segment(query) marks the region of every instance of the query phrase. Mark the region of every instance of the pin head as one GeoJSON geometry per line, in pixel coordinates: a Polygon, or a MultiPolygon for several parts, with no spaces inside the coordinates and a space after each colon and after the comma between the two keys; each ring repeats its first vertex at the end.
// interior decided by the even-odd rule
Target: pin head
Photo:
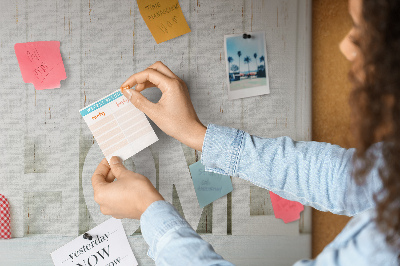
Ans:
{"type": "Polygon", "coordinates": [[[84,233],[83,236],[84,239],[92,240],[92,236],[90,234],[86,233],[84,233]]]}
{"type": "Polygon", "coordinates": [[[251,35],[249,34],[244,33],[243,36],[244,39],[250,39],[251,37],[251,35]]]}

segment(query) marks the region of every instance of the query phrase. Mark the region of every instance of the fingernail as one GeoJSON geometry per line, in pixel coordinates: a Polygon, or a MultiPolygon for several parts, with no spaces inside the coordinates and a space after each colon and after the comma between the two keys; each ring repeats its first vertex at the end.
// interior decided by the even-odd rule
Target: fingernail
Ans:
{"type": "Polygon", "coordinates": [[[130,89],[129,85],[122,87],[121,85],[120,89],[121,91],[123,94],[124,90],[130,89]]]}
{"type": "Polygon", "coordinates": [[[132,96],[132,92],[131,89],[128,89],[124,90],[125,95],[124,93],[124,95],[129,99],[127,100],[130,100],[132,96]]]}
{"type": "Polygon", "coordinates": [[[110,163],[113,164],[118,164],[122,163],[122,161],[119,157],[115,156],[114,156],[110,159],[110,163]]]}

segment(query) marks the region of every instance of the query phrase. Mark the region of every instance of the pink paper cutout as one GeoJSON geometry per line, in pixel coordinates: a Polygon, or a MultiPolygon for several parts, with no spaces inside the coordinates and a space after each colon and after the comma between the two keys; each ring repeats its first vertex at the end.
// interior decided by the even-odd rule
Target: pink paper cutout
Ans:
{"type": "Polygon", "coordinates": [[[60,81],[67,78],[63,62],[60,51],[60,41],[40,41],[38,42],[16,43],[14,47],[16,55],[20,68],[23,79],[25,83],[33,83],[36,90],[60,88],[60,81]]]}
{"type": "Polygon", "coordinates": [[[6,199],[4,195],[0,194],[0,239],[9,239],[11,238],[10,219],[10,213],[8,200],[6,199]]]}
{"type": "Polygon", "coordinates": [[[297,220],[300,219],[300,213],[304,210],[304,206],[300,203],[293,201],[287,200],[281,197],[270,191],[270,196],[274,213],[276,218],[281,219],[286,223],[292,222],[297,220]]]}

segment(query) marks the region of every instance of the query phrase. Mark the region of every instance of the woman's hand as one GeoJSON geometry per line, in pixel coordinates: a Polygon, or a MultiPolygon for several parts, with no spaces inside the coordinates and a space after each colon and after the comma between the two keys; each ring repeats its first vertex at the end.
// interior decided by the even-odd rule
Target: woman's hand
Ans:
{"type": "Polygon", "coordinates": [[[94,200],[100,205],[100,209],[103,214],[112,216],[119,219],[124,218],[140,219],[141,216],[146,209],[155,201],[164,200],[160,193],[156,190],[148,178],[142,175],[133,172],[126,169],[119,157],[112,157],[109,165],[106,159],[103,159],[95,171],[92,177],[92,184],[94,191],[94,200]],[[113,181],[116,177],[117,181],[113,181]]]}
{"type": "Polygon", "coordinates": [[[121,89],[123,93],[131,102],[137,108],[143,112],[162,130],[167,134],[175,138],[186,145],[195,149],[201,151],[206,131],[206,127],[199,120],[192,104],[190,98],[186,84],[178,77],[166,66],[162,62],[157,62],[143,71],[133,75],[126,81],[122,84],[121,89]],[[140,92],[149,87],[156,87],[161,90],[162,96],[158,103],[153,103],[146,99],[140,92]],[[136,85],[135,90],[130,88],[136,85]]]}

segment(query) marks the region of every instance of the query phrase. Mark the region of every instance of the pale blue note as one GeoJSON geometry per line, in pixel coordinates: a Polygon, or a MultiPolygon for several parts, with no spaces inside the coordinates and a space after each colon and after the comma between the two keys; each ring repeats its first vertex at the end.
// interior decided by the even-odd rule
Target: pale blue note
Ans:
{"type": "Polygon", "coordinates": [[[207,205],[232,191],[233,189],[231,180],[229,176],[219,174],[205,171],[205,167],[199,161],[189,166],[194,186],[200,207],[203,207],[207,205]]]}

